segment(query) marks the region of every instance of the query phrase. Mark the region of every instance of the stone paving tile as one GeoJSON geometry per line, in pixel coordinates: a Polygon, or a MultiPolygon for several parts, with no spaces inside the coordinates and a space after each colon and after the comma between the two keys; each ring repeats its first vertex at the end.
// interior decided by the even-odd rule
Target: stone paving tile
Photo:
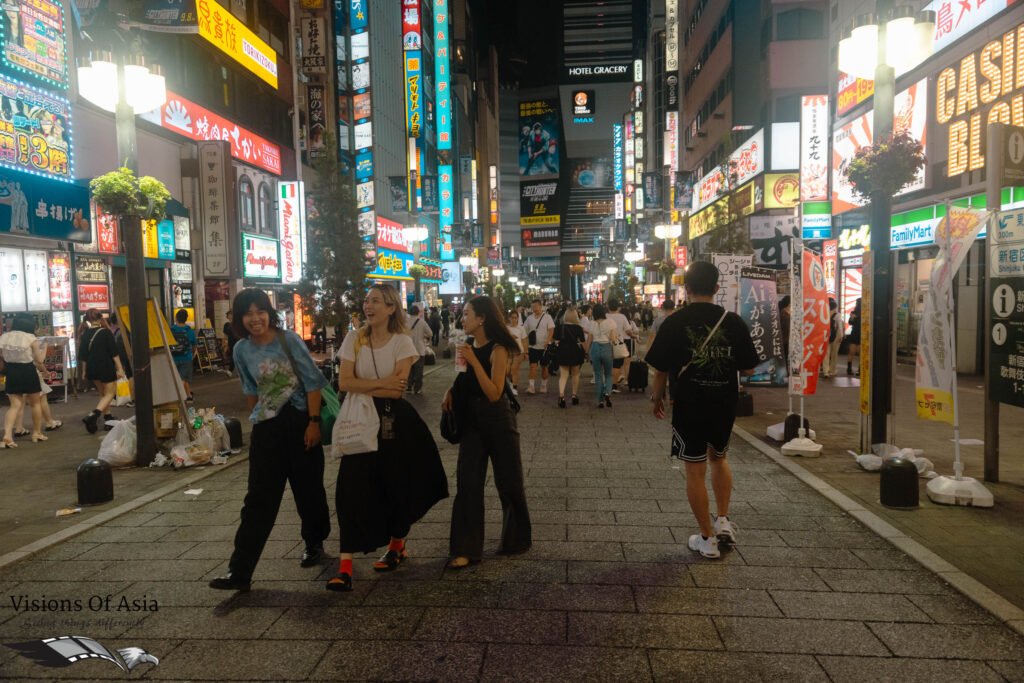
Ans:
{"type": "Polygon", "coordinates": [[[611,511],[577,510],[543,511],[530,510],[530,517],[535,530],[538,524],[558,524],[562,525],[573,524],[614,524],[618,521],[615,512],[611,511]]]}
{"type": "Polygon", "coordinates": [[[816,569],[817,574],[828,583],[832,590],[850,592],[869,592],[913,594],[946,594],[951,590],[948,585],[923,570],[915,571],[903,571],[852,569],[816,569]]]}
{"type": "Polygon", "coordinates": [[[961,624],[994,624],[999,622],[993,615],[965,597],[956,594],[938,595],[908,595],[908,599],[923,611],[933,620],[938,623],[961,624]]]}
{"type": "Polygon", "coordinates": [[[796,503],[785,501],[770,501],[766,500],[750,501],[750,505],[756,513],[770,515],[791,515],[820,517],[838,514],[838,508],[829,501],[821,498],[820,502],[796,503]]]}
{"type": "Polygon", "coordinates": [[[147,560],[168,560],[180,557],[187,551],[195,546],[196,542],[188,541],[162,541],[144,544],[136,543],[106,543],[99,545],[80,555],[75,559],[90,560],[142,561],[147,560]]]}
{"type": "Polygon", "coordinates": [[[568,639],[571,644],[586,645],[602,645],[622,643],[637,646],[656,648],[701,649],[709,650],[722,649],[722,642],[710,618],[706,616],[665,614],[629,614],[583,613],[569,613],[568,639]]]}
{"type": "Polygon", "coordinates": [[[989,666],[1013,683],[1019,683],[1024,682],[1024,661],[990,661],[989,666]]]}
{"type": "Polygon", "coordinates": [[[754,514],[752,515],[743,515],[740,521],[744,529],[783,530],[820,530],[816,518],[785,515],[770,515],[754,514]]]}
{"type": "Polygon", "coordinates": [[[811,655],[789,655],[724,652],[693,652],[677,650],[652,650],[649,654],[655,680],[668,682],[687,681],[734,683],[745,681],[783,681],[795,683],[814,683],[825,682],[830,679],[811,655]]]}
{"type": "Polygon", "coordinates": [[[862,622],[850,621],[836,621],[781,619],[746,617],[713,617],[727,650],[822,654],[848,654],[878,656],[887,656],[889,651],[862,622]]]}
{"type": "Polygon", "coordinates": [[[84,634],[97,639],[115,639],[126,634],[143,637],[139,632],[140,627],[151,613],[117,612],[113,603],[109,612],[104,609],[94,612],[89,610],[87,601],[90,596],[86,595],[82,597],[84,610],[67,612],[20,612],[0,624],[0,642],[9,642],[72,634],[84,634]]]}
{"type": "Polygon", "coordinates": [[[644,563],[594,562],[568,562],[568,579],[570,583],[610,585],[630,585],[639,586],[644,585],[667,586],[694,586],[687,565],[680,563],[644,563]]]}
{"type": "Polygon", "coordinates": [[[674,537],[667,526],[640,526],[620,524],[616,525],[592,525],[568,525],[568,537],[570,541],[613,542],[646,543],[674,543],[674,537]]]}
{"type": "Polygon", "coordinates": [[[98,578],[104,580],[115,580],[121,577],[109,576],[104,570],[112,564],[109,560],[95,560],[49,561],[33,559],[15,565],[5,571],[5,579],[17,582],[39,580],[37,581],[69,582],[84,581],[89,579],[98,578]]]}
{"type": "Polygon", "coordinates": [[[310,676],[310,680],[343,681],[437,681],[468,682],[477,680],[483,663],[486,646],[478,644],[456,643],[375,641],[346,642],[334,640],[329,646],[325,654],[310,676]]]}
{"type": "Polygon", "coordinates": [[[659,512],[658,501],[647,498],[632,500],[618,498],[614,499],[568,499],[566,508],[571,511],[583,511],[644,512],[648,511],[653,512],[659,512]]]}
{"type": "Polygon", "coordinates": [[[237,524],[240,518],[240,510],[236,512],[223,511],[207,513],[159,513],[154,517],[143,524],[145,526],[211,526],[237,524]]]}
{"type": "Polygon", "coordinates": [[[599,541],[574,541],[564,542],[542,541],[534,541],[528,556],[532,559],[557,560],[594,560],[623,559],[622,544],[617,542],[599,541]]]}
{"type": "Polygon", "coordinates": [[[122,527],[137,527],[145,525],[148,522],[162,516],[162,513],[133,511],[133,512],[117,517],[105,523],[105,526],[122,527]]]}
{"type": "Polygon", "coordinates": [[[693,523],[693,517],[687,506],[687,512],[632,512],[620,511],[614,513],[614,522],[623,525],[640,525],[666,527],[679,527],[693,523]]]}
{"type": "Polygon", "coordinates": [[[492,560],[486,559],[479,564],[457,571],[445,571],[443,578],[447,580],[458,581],[462,580],[471,581],[483,580],[505,582],[558,583],[567,581],[566,561],[556,560],[520,559],[499,558],[492,560]]]}
{"type": "Polygon", "coordinates": [[[140,527],[130,528],[105,525],[88,530],[74,538],[75,542],[102,543],[150,543],[160,540],[190,540],[181,538],[171,537],[176,533],[180,535],[182,530],[172,530],[165,527],[140,527]]]}
{"type": "Polygon", "coordinates": [[[723,552],[720,559],[710,560],[689,549],[686,544],[687,537],[677,536],[677,543],[622,543],[623,548],[627,562],[664,562],[701,563],[713,562],[718,564],[729,565],[744,564],[742,557],[738,554],[727,550],[723,552]]]}
{"type": "Polygon", "coordinates": [[[498,607],[503,589],[512,584],[502,584],[492,581],[428,581],[396,580],[394,581],[377,581],[362,603],[366,605],[405,606],[465,607],[482,608],[498,607]]]}
{"type": "Polygon", "coordinates": [[[634,586],[636,602],[639,612],[734,616],[760,616],[777,617],[784,616],[767,591],[750,589],[666,588],[668,587],[634,586]]]}
{"type": "MultiPolygon", "coordinates": [[[[191,547],[180,555],[180,559],[216,559],[223,560],[231,555],[234,544],[230,541],[205,541],[203,542],[193,543],[191,547]]],[[[302,549],[304,545],[301,541],[289,540],[273,540],[267,542],[262,555],[264,559],[276,559],[293,558],[297,562],[301,557],[302,549]]]]}
{"type": "Polygon", "coordinates": [[[643,650],[607,647],[524,646],[523,645],[489,645],[480,679],[485,682],[498,681],[586,681],[618,683],[623,681],[638,682],[652,680],[647,656],[643,650]]]}
{"type": "Polygon", "coordinates": [[[508,609],[523,609],[569,611],[636,612],[636,606],[631,588],[627,586],[572,584],[559,584],[538,586],[534,584],[507,583],[502,586],[499,606],[508,609]]]}
{"type": "Polygon", "coordinates": [[[189,640],[166,656],[148,677],[159,680],[166,678],[184,678],[190,680],[216,680],[269,681],[304,680],[312,673],[332,645],[322,639],[310,639],[305,641],[225,640],[217,641],[189,640]]]}
{"type": "MultiPolygon", "coordinates": [[[[235,594],[229,592],[210,590],[202,583],[191,581],[150,581],[143,580],[125,584],[115,592],[115,598],[123,595],[131,599],[143,596],[156,600],[160,608],[171,607],[213,607],[224,604],[229,603],[235,594]]],[[[95,591],[94,584],[90,584],[90,591],[95,591]]]]}
{"type": "Polygon", "coordinates": [[[148,504],[139,509],[143,512],[176,513],[199,513],[206,514],[214,511],[221,505],[222,501],[203,498],[202,496],[194,498],[178,494],[181,499],[162,499],[148,504]]]}
{"type": "MultiPolygon", "coordinates": [[[[195,527],[184,527],[171,530],[166,527],[139,527],[139,532],[152,531],[157,532],[164,531],[165,535],[160,538],[161,541],[177,541],[190,540],[198,542],[221,541],[233,541],[238,528],[237,524],[226,525],[195,527]]],[[[110,539],[114,540],[125,540],[123,539],[110,539]]]]}
{"type": "Polygon", "coordinates": [[[322,594],[334,597],[334,602],[326,607],[298,607],[287,609],[260,637],[264,640],[306,640],[312,637],[324,640],[409,640],[412,636],[418,621],[422,619],[424,608],[416,607],[365,606],[349,604],[345,601],[353,594],[327,592],[321,588],[322,594]]]}
{"type": "MultiPolygon", "coordinates": [[[[50,548],[40,553],[35,558],[39,560],[52,561],[69,560],[82,557],[84,554],[93,549],[99,547],[100,543],[90,542],[83,542],[76,538],[75,540],[66,542],[50,548]]],[[[92,557],[87,559],[101,559],[103,558],[92,557]]]]}
{"type": "Polygon", "coordinates": [[[897,656],[908,657],[965,659],[1024,660],[1024,637],[1009,631],[1004,626],[974,625],[952,625],[872,623],[869,627],[897,656]]]}
{"type": "Polygon", "coordinates": [[[161,607],[159,611],[148,615],[145,620],[131,631],[132,636],[155,638],[223,639],[259,638],[286,610],[279,607],[253,607],[237,606],[231,602],[202,612],[192,607],[161,607]]]}
{"type": "Polygon", "coordinates": [[[718,564],[705,563],[691,566],[689,571],[698,587],[721,588],[781,589],[826,591],[830,589],[813,569],[805,568],[731,566],[718,564]]]}
{"type": "Polygon", "coordinates": [[[905,571],[921,571],[921,565],[905,554],[890,547],[891,548],[877,549],[852,548],[851,552],[863,561],[870,569],[881,569],[905,571]]]}
{"type": "Polygon", "coordinates": [[[553,644],[566,643],[566,614],[560,612],[542,611],[524,611],[492,609],[442,608],[427,608],[412,638],[423,640],[512,643],[553,644]]]}
{"type": "MultiPolygon", "coordinates": [[[[125,681],[126,677],[125,673],[113,663],[101,660],[86,660],[64,668],[43,667],[28,659],[12,653],[11,657],[6,655],[0,663],[0,680],[9,681],[36,680],[73,680],[82,681],[115,680],[125,681]]],[[[131,646],[139,647],[155,656],[163,663],[165,657],[180,645],[180,641],[157,639],[153,640],[131,638],[131,646]]],[[[144,662],[136,667],[133,677],[138,678],[145,676],[149,678],[153,676],[159,667],[144,662]]],[[[110,642],[97,636],[89,634],[109,646],[110,642]]]]}
{"type": "Polygon", "coordinates": [[[836,568],[866,568],[866,564],[849,550],[842,548],[804,548],[782,547],[756,547],[746,546],[738,549],[746,564],[753,566],[823,567],[836,568]]]}
{"type": "Polygon", "coordinates": [[[846,532],[832,531],[805,531],[783,530],[778,532],[788,545],[795,548],[832,548],[853,550],[858,549],[891,549],[892,547],[888,542],[867,530],[846,532]]]}
{"type": "Polygon", "coordinates": [[[1003,681],[1003,677],[981,662],[894,658],[821,656],[817,659],[834,683],[861,683],[865,681],[899,681],[903,683],[960,683],[966,681],[973,683],[995,683],[1003,681]]]}
{"type": "Polygon", "coordinates": [[[808,591],[791,591],[771,590],[770,595],[786,617],[805,619],[832,619],[870,621],[931,622],[929,616],[903,596],[887,594],[824,592],[808,591]]]}
{"type": "Polygon", "coordinates": [[[121,561],[107,562],[105,567],[97,575],[106,579],[115,580],[142,581],[146,580],[169,581],[200,581],[207,578],[213,578],[206,576],[221,563],[214,559],[196,560],[185,560],[175,559],[174,561],[158,560],[121,561]]]}

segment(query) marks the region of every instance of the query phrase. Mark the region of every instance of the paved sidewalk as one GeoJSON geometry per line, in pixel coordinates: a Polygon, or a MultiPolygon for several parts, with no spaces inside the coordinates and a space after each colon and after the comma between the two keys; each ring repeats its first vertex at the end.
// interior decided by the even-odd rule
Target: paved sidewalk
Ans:
{"type": "MultiPolygon", "coordinates": [[[[925,494],[926,479],[919,480],[921,506],[914,510],[893,510],[879,504],[879,474],[862,471],[847,450],[857,450],[859,439],[859,382],[844,376],[831,381],[820,380],[818,395],[806,399],[807,414],[824,448],[822,457],[815,459],[795,458],[796,463],[839,489],[894,526],[1019,607],[1024,608],[1024,462],[1024,410],[1004,405],[1001,411],[1001,482],[986,485],[996,498],[994,509],[962,508],[932,504],[925,494]]],[[[922,448],[925,456],[934,462],[938,474],[953,475],[953,429],[946,424],[919,420],[914,413],[913,366],[897,366],[894,426],[897,446],[922,448]]],[[[765,428],[784,419],[788,403],[785,390],[754,389],[755,416],[738,420],[740,425],[777,449],[779,445],[765,436],[765,428]]],[[[982,395],[980,377],[960,377],[961,439],[984,440],[982,395]]],[[[983,446],[961,445],[967,476],[983,479],[983,446]]]]}
{"type": "MultiPolygon", "coordinates": [[[[0,643],[73,634],[95,637],[111,647],[141,646],[161,659],[159,667],[142,664],[132,677],[162,680],[597,680],[1024,681],[1024,640],[756,450],[737,440],[731,456],[735,472],[734,518],[740,526],[740,545],[718,562],[698,558],[684,545],[694,526],[685,499],[682,475],[667,460],[668,426],[651,418],[645,396],[619,394],[611,411],[591,408],[592,389],[584,383],[584,406],[558,410],[555,395],[524,397],[520,425],[535,541],[531,552],[515,558],[485,557],[483,564],[456,573],[444,571],[451,500],[442,503],[414,528],[408,543],[413,560],[393,575],[373,575],[370,557],[356,560],[356,593],[341,596],[322,589],[334,566],[301,570],[298,518],[287,499],[249,594],[234,596],[206,589],[205,582],[225,569],[245,485],[247,465],[232,466],[203,481],[198,499],[175,493],[0,572],[0,643]],[[15,612],[11,596],[82,599],[82,611],[15,612]],[[148,606],[149,611],[117,612],[121,596],[148,606]],[[89,596],[100,596],[97,613],[89,610],[89,596]]],[[[0,679],[123,679],[112,664],[89,661],[64,669],[44,669],[0,647],[0,679]]],[[[446,363],[426,379],[427,395],[412,399],[430,425],[438,423],[440,395],[453,374],[446,363]]],[[[488,488],[488,547],[496,546],[500,515],[496,493],[488,488]]],[[[446,469],[454,477],[455,448],[441,442],[446,469]]],[[[325,479],[332,489],[337,462],[331,461],[325,479]]]]}
{"type": "MultiPolygon", "coordinates": [[[[58,509],[77,507],[77,466],[86,459],[96,457],[105,433],[102,429],[95,435],[88,434],[80,419],[96,405],[97,393],[93,391],[70,397],[68,403],[51,403],[54,418],[65,423],[61,429],[47,433],[49,441],[34,444],[26,437],[17,439],[18,449],[0,450],[4,481],[0,498],[0,556],[113,509],[174,481],[188,482],[211,468],[200,468],[175,471],[171,469],[126,468],[114,470],[114,500],[106,504],[86,507],[78,514],[59,518],[54,515],[58,509]]],[[[216,407],[220,413],[241,418],[244,433],[252,429],[245,417],[245,402],[237,380],[219,373],[196,376],[193,388],[197,407],[216,407]]],[[[117,417],[127,418],[134,414],[133,408],[114,408],[110,411],[117,417]]],[[[30,415],[26,420],[26,427],[31,425],[30,415]]],[[[5,401],[1,413],[7,410],[5,401]]]]}

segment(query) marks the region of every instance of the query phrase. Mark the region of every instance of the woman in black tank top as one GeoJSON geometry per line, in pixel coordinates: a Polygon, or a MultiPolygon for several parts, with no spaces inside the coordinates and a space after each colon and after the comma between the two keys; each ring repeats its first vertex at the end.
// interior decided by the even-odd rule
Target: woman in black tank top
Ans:
{"type": "Polygon", "coordinates": [[[453,410],[458,414],[462,430],[457,467],[457,490],[452,513],[449,569],[460,569],[480,561],[483,553],[484,529],[484,487],[489,459],[493,464],[495,484],[503,507],[502,540],[498,553],[511,555],[525,552],[532,545],[532,530],[524,490],[519,437],[515,414],[506,393],[506,379],[510,356],[519,346],[508,331],[504,318],[494,301],[490,297],[478,296],[464,306],[463,329],[474,339],[474,345],[462,345],[458,350],[467,359],[467,369],[456,378],[460,405],[453,405],[451,390],[446,393],[442,406],[443,410],[453,410]]]}

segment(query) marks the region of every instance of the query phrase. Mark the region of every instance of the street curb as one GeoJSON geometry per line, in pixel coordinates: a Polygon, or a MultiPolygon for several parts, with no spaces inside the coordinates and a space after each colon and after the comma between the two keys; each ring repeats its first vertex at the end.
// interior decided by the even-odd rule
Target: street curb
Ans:
{"type": "MultiPolygon", "coordinates": [[[[144,505],[157,500],[238,464],[248,460],[248,450],[232,457],[222,466],[217,466],[206,471],[189,472],[192,476],[186,482],[173,482],[86,520],[54,533],[0,556],[0,570],[36,555],[43,551],[135,510],[144,505]]],[[[447,367],[451,367],[451,363],[439,363],[424,372],[424,378],[447,367]]]]}
{"type": "Polygon", "coordinates": [[[137,509],[142,506],[185,488],[247,460],[249,456],[247,450],[229,458],[228,462],[219,466],[211,466],[209,470],[188,472],[189,478],[185,481],[176,481],[99,514],[94,517],[37,540],[29,544],[0,556],[0,570],[38,554],[43,551],[137,509]]]}
{"type": "Polygon", "coordinates": [[[809,472],[792,459],[785,456],[742,428],[734,425],[733,432],[763,454],[849,514],[878,535],[906,554],[991,614],[1015,632],[1024,636],[1024,611],[956,567],[817,476],[809,472]]]}

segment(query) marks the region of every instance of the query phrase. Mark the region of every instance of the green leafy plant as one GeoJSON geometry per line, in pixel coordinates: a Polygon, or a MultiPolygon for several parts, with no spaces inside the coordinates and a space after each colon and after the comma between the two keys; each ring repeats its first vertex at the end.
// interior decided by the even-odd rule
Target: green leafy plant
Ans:
{"type": "Polygon", "coordinates": [[[423,265],[419,264],[413,264],[408,270],[410,275],[417,279],[421,278],[427,274],[427,269],[423,265]]]}
{"type": "Polygon", "coordinates": [[[892,196],[912,182],[926,161],[922,145],[906,131],[896,131],[887,139],[860,149],[844,172],[855,192],[866,200],[871,201],[877,196],[892,196]]]}
{"type": "Polygon", "coordinates": [[[159,180],[150,176],[137,177],[130,169],[123,167],[95,178],[89,182],[92,195],[98,205],[104,210],[116,216],[137,216],[144,219],[159,219],[164,217],[167,203],[171,199],[171,195],[164,184],[159,180]]]}

